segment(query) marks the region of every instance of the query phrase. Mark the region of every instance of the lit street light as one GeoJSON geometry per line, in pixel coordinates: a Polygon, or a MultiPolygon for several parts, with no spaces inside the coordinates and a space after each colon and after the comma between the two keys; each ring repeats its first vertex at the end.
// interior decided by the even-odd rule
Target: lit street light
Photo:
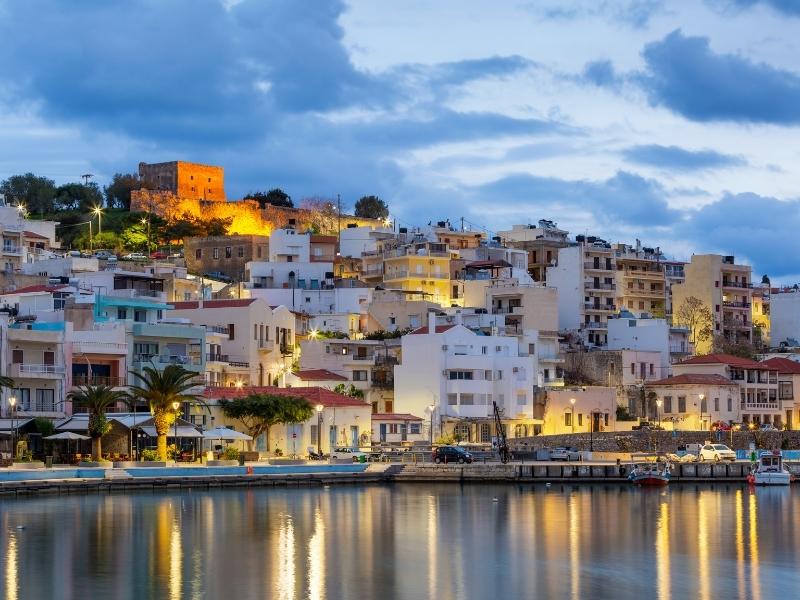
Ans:
{"type": "Polygon", "coordinates": [[[661,408],[663,403],[663,399],[657,399],[656,402],[657,410],[657,414],[659,429],[661,428],[661,408]]]}
{"type": "Polygon", "coordinates": [[[576,400],[574,397],[569,400],[571,404],[571,419],[572,433],[575,433],[575,406],[576,400]]]}
{"type": "Polygon", "coordinates": [[[699,402],[700,400],[699,409],[699,418],[698,429],[702,431],[703,429],[702,420],[703,422],[703,403],[705,399],[705,395],[701,393],[700,395],[699,393],[699,402]]]}
{"type": "Polygon", "coordinates": [[[321,439],[322,417],[322,413],[325,407],[321,404],[316,405],[316,410],[318,415],[317,424],[317,453],[321,458],[321,439]]]}
{"type": "Polygon", "coordinates": [[[177,432],[178,426],[178,409],[180,408],[180,404],[177,400],[172,403],[172,406],[175,412],[174,429],[175,442],[176,450],[176,461],[177,463],[178,451],[178,436],[177,432]]]}
{"type": "Polygon", "coordinates": [[[98,220],[98,236],[101,236],[102,232],[102,208],[98,206],[95,206],[92,211],[95,216],[97,216],[98,220]]]}
{"type": "Polygon", "coordinates": [[[16,456],[16,399],[13,395],[9,399],[9,403],[11,407],[12,417],[12,449],[11,451],[12,461],[16,456]]]}

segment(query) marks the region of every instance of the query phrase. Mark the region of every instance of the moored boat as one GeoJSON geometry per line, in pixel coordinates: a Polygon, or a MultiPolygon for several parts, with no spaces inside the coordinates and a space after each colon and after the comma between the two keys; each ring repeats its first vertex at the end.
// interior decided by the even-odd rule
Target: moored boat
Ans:
{"type": "Polygon", "coordinates": [[[752,485],[789,485],[794,478],[783,463],[782,451],[778,450],[771,451],[761,451],[758,461],[752,468],[746,480],[752,485]]]}
{"type": "Polygon", "coordinates": [[[628,478],[633,484],[645,486],[663,486],[669,483],[671,472],[670,465],[667,461],[662,463],[649,463],[635,464],[632,470],[628,476],[628,478]]]}

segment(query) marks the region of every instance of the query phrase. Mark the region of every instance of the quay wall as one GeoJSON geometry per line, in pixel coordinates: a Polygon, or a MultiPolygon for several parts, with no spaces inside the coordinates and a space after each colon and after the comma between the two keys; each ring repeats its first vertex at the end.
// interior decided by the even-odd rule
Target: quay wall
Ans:
{"type": "MultiPolygon", "coordinates": [[[[531,451],[544,448],[553,448],[562,446],[573,447],[587,451],[592,447],[595,452],[649,452],[656,451],[675,452],[680,444],[703,443],[707,440],[717,442],[716,432],[700,431],[632,431],[630,432],[607,432],[548,435],[520,438],[514,438],[509,440],[512,451],[531,451]]],[[[800,449],[800,431],[734,431],[732,437],[730,432],[722,432],[718,441],[735,449],[748,449],[750,443],[755,443],[757,448],[793,450],[800,449]]]]}

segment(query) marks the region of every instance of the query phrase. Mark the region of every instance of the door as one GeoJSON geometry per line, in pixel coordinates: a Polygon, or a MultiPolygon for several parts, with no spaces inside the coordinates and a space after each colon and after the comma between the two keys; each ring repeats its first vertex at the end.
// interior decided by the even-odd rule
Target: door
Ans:
{"type": "Polygon", "coordinates": [[[359,444],[359,430],[358,426],[350,426],[350,443],[352,448],[358,448],[359,444]]]}
{"type": "Polygon", "coordinates": [[[337,430],[335,425],[331,425],[329,429],[329,443],[331,451],[337,446],[337,430]]]}
{"type": "Polygon", "coordinates": [[[387,441],[387,424],[383,423],[381,423],[379,427],[379,431],[380,441],[382,443],[387,441]]]}
{"type": "Polygon", "coordinates": [[[600,431],[600,424],[601,414],[596,412],[592,414],[592,420],[591,431],[595,432],[600,431]]]}

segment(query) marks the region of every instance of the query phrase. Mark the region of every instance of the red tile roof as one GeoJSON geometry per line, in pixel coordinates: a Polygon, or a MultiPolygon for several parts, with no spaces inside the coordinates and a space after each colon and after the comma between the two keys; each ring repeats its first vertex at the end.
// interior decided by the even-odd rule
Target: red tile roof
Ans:
{"type": "Polygon", "coordinates": [[[48,237],[37,233],[25,230],[23,233],[24,237],[41,239],[45,239],[45,240],[49,239],[48,237]]]}
{"type": "Polygon", "coordinates": [[[779,373],[784,374],[800,374],[800,363],[783,357],[775,357],[770,359],[762,361],[762,364],[778,369],[779,373]]]}
{"type": "Polygon", "coordinates": [[[368,403],[362,400],[339,394],[321,387],[293,387],[289,388],[265,387],[245,387],[241,388],[229,387],[206,388],[203,394],[208,399],[231,399],[246,396],[252,394],[272,394],[282,396],[304,397],[312,405],[321,404],[327,408],[352,407],[371,407],[368,403]]]}
{"type": "Polygon", "coordinates": [[[646,385],[656,386],[703,385],[716,385],[737,386],[735,382],[719,374],[683,374],[659,380],[650,382],[646,385]]]}
{"type": "Polygon", "coordinates": [[[2,293],[1,295],[11,295],[25,293],[50,292],[56,291],[65,288],[69,286],[65,285],[55,285],[55,286],[39,284],[40,285],[33,285],[17,289],[17,290],[2,293]]]}
{"type": "MultiPolygon", "coordinates": [[[[248,299],[213,300],[203,300],[203,308],[227,308],[244,307],[248,306],[254,302],[254,298],[248,299]]],[[[183,309],[195,309],[200,308],[199,301],[185,301],[183,302],[175,302],[171,303],[174,309],[180,310],[183,309]]]]}
{"type": "Polygon", "coordinates": [[[405,413],[373,413],[371,416],[372,420],[387,421],[423,421],[423,419],[414,415],[405,413]]]}
{"type": "Polygon", "coordinates": [[[338,237],[331,235],[312,234],[310,237],[310,242],[313,243],[331,244],[336,243],[338,237]]]}
{"type": "Polygon", "coordinates": [[[294,375],[300,379],[306,381],[325,381],[329,380],[348,381],[347,377],[335,373],[326,369],[309,369],[295,372],[294,375]]]}
{"type": "MultiPolygon", "coordinates": [[[[435,328],[435,333],[442,333],[447,331],[456,325],[437,325],[435,328]]],[[[409,334],[427,334],[429,330],[427,326],[424,326],[413,331],[409,334]]]]}
{"type": "Polygon", "coordinates": [[[695,356],[676,364],[684,365],[687,364],[724,364],[730,366],[739,368],[764,369],[775,370],[775,367],[765,366],[764,364],[748,359],[725,354],[718,353],[705,355],[695,356]]]}

